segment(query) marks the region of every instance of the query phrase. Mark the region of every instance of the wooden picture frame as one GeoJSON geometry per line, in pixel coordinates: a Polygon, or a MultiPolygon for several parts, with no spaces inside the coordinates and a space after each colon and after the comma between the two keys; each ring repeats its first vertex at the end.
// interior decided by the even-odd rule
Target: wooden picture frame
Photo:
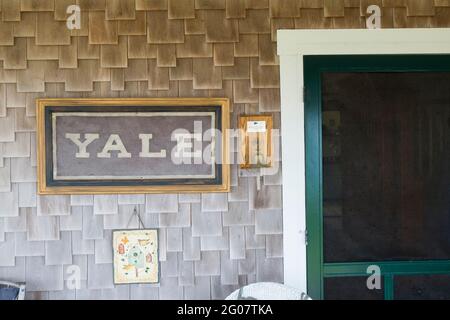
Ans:
{"type": "Polygon", "coordinates": [[[59,99],[37,99],[37,144],[38,166],[38,194],[124,194],[157,193],[221,192],[228,192],[230,188],[229,151],[228,133],[230,124],[229,100],[224,98],[183,98],[59,99]],[[210,151],[209,163],[202,158],[210,151]],[[186,161],[186,154],[196,158],[191,161],[186,161]],[[173,160],[174,154],[179,156],[178,163],[173,160]],[[209,144],[202,140],[206,137],[210,139],[209,144]],[[196,161],[200,157],[201,163],[196,161]]]}
{"type": "Polygon", "coordinates": [[[135,229],[113,230],[112,235],[113,263],[113,276],[115,285],[130,284],[156,284],[160,282],[159,243],[159,230],[154,228],[149,229],[135,229]]]}
{"type": "Polygon", "coordinates": [[[240,168],[243,169],[268,168],[272,167],[273,160],[272,157],[272,140],[273,118],[271,115],[241,115],[239,118],[240,140],[240,168]],[[249,124],[254,125],[253,129],[249,127],[249,124]]]}

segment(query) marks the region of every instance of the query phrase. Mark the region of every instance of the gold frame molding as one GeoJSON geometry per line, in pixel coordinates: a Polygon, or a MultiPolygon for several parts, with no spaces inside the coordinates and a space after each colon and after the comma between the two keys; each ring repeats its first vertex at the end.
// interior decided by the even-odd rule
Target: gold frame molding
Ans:
{"type": "Polygon", "coordinates": [[[117,98],[98,98],[94,99],[84,98],[77,99],[67,98],[45,98],[36,100],[37,112],[37,133],[36,137],[37,141],[37,161],[38,193],[42,195],[69,194],[133,194],[178,193],[224,192],[230,192],[230,179],[229,146],[228,132],[230,127],[230,106],[229,99],[225,98],[117,98]],[[214,106],[220,106],[222,117],[221,121],[222,135],[222,183],[218,185],[163,185],[139,186],[47,186],[46,175],[45,111],[46,107],[89,106],[128,106],[184,106],[189,107],[214,106]]]}

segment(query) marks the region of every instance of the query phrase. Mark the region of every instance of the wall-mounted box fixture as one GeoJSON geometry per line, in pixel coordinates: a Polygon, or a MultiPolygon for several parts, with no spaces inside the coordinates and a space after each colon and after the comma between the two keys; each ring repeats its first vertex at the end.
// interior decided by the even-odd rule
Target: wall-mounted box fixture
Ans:
{"type": "Polygon", "coordinates": [[[273,117],[270,115],[243,115],[239,117],[240,139],[240,166],[242,169],[263,168],[267,168],[272,166],[272,139],[273,117]]]}

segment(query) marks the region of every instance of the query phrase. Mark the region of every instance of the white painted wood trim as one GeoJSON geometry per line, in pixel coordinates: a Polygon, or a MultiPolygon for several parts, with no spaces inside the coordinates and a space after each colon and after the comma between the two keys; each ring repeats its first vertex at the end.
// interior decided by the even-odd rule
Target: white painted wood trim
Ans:
{"type": "Polygon", "coordinates": [[[279,30],[277,35],[278,43],[278,53],[280,56],[287,55],[314,55],[329,54],[333,55],[338,54],[399,54],[446,53],[450,51],[450,29],[442,28],[428,29],[384,29],[372,30],[362,29],[340,30],[279,30]]]}
{"type": "Polygon", "coordinates": [[[386,29],[370,30],[364,29],[342,30],[279,30],[277,36],[280,61],[281,108],[282,134],[283,187],[283,233],[284,255],[284,281],[286,285],[295,287],[305,292],[307,291],[307,274],[305,237],[306,219],[305,196],[305,150],[303,88],[303,55],[374,54],[439,54],[450,53],[450,29],[434,28],[436,29],[386,29]]]}

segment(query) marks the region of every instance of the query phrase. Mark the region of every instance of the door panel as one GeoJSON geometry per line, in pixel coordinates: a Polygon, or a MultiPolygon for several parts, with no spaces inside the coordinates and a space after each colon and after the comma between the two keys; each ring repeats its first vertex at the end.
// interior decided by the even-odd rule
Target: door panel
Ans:
{"type": "Polygon", "coordinates": [[[352,300],[356,297],[360,300],[384,300],[383,288],[381,286],[381,290],[369,290],[366,285],[366,277],[336,277],[334,278],[326,278],[324,282],[325,299],[332,300],[352,300]]]}
{"type": "Polygon", "coordinates": [[[422,300],[426,299],[441,300],[450,300],[450,275],[416,275],[414,276],[397,276],[395,280],[395,289],[394,298],[402,300],[422,300]]]}
{"type": "Polygon", "coordinates": [[[323,179],[324,252],[324,262],[345,262],[399,260],[450,259],[450,73],[322,73],[322,133],[323,179]]]}

